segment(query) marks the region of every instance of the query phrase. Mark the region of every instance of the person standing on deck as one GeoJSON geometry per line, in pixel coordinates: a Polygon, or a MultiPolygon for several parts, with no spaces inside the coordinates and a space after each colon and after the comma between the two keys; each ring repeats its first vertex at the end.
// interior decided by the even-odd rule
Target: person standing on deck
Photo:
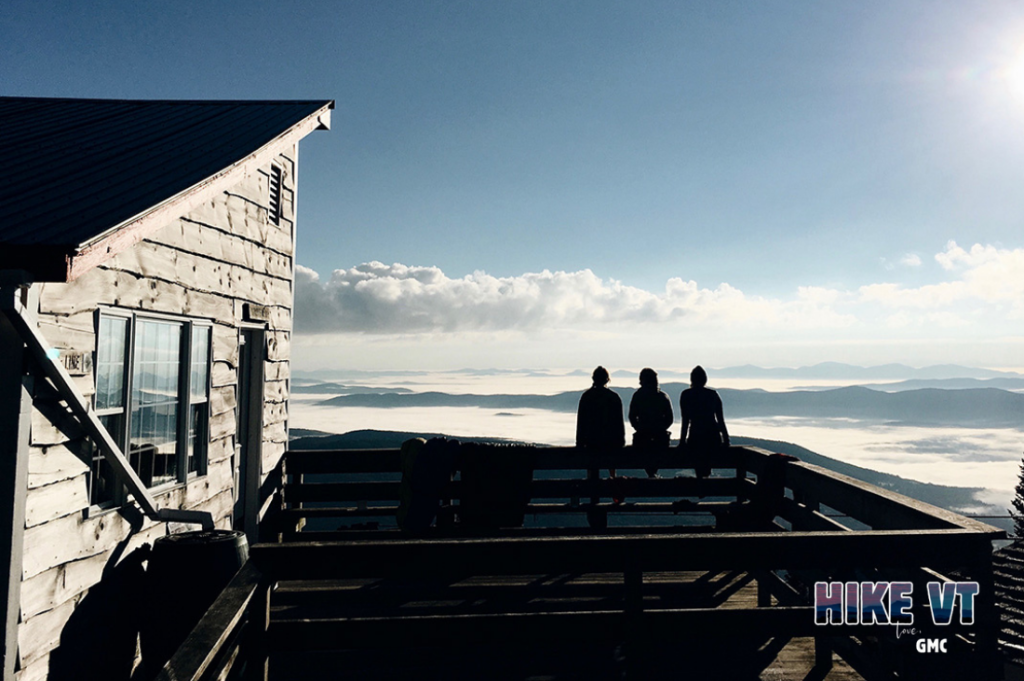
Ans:
{"type": "Polygon", "coordinates": [[[704,478],[711,475],[711,459],[716,450],[730,445],[730,440],[724,419],[722,402],[717,392],[706,387],[707,375],[704,369],[698,364],[691,373],[691,388],[683,391],[680,397],[680,407],[682,423],[680,446],[685,448],[694,461],[695,471],[698,478],[704,478]]]}
{"type": "MultiPolygon", "coordinates": [[[[592,374],[593,384],[591,388],[584,392],[579,401],[577,417],[576,446],[598,454],[623,448],[625,444],[625,434],[622,402],[618,395],[607,387],[610,377],[608,371],[599,365],[592,374]]],[[[615,478],[615,469],[610,469],[610,476],[615,478]]]]}
{"type": "MultiPolygon", "coordinates": [[[[650,368],[644,368],[639,375],[640,388],[633,394],[629,408],[629,420],[635,431],[633,438],[633,447],[649,450],[668,450],[670,437],[669,430],[674,419],[671,402],[667,395],[659,389],[657,372],[650,368]]],[[[646,468],[649,477],[656,477],[657,468],[646,468]]]]}
{"type": "MultiPolygon", "coordinates": [[[[600,454],[620,449],[625,446],[625,434],[622,401],[615,392],[606,387],[610,379],[608,371],[599,365],[592,374],[593,384],[580,398],[577,415],[576,446],[593,454],[600,454]]],[[[604,529],[607,524],[606,514],[598,508],[599,498],[595,492],[591,498],[591,508],[587,511],[588,522],[592,528],[604,529]]],[[[590,468],[587,475],[588,480],[596,482],[599,478],[599,468],[590,468]]],[[[615,478],[616,469],[612,468],[608,470],[611,478],[615,478]]],[[[623,498],[614,495],[614,503],[621,503],[623,498]]]]}

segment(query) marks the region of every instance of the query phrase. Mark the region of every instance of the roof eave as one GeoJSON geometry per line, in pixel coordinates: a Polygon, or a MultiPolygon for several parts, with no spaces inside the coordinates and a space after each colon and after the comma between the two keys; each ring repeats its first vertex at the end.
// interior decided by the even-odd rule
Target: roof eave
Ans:
{"type": "Polygon", "coordinates": [[[296,143],[313,130],[330,130],[330,111],[335,107],[333,100],[295,124],[257,150],[242,159],[141,213],[70,249],[52,249],[63,252],[63,264],[50,261],[57,253],[47,253],[48,257],[34,258],[39,266],[31,269],[39,281],[70,282],[98,265],[131,247],[168,223],[190,212],[207,200],[239,182],[248,174],[268,163],[284,148],[296,143]]]}

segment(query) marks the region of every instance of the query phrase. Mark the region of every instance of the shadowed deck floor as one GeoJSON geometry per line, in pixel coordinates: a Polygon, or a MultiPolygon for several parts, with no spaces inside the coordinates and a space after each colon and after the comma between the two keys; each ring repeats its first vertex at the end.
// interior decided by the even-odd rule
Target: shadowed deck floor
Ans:
{"type": "MultiPolygon", "coordinates": [[[[334,679],[341,677],[356,679],[513,679],[520,680],[619,679],[625,676],[658,679],[734,679],[848,681],[863,679],[835,654],[831,670],[816,669],[814,643],[811,637],[785,638],[700,637],[680,632],[679,641],[646,645],[639,641],[546,643],[511,638],[486,644],[417,647],[414,641],[382,641],[376,649],[271,653],[269,678],[273,681],[334,679]]],[[[589,612],[623,609],[622,575],[584,574],[487,578],[475,577],[452,583],[400,583],[382,580],[281,582],[273,597],[272,624],[299,620],[430,615],[589,612]]],[[[756,584],[749,573],[738,572],[653,572],[644,575],[643,594],[644,610],[679,608],[739,609],[756,607],[756,584]]]]}

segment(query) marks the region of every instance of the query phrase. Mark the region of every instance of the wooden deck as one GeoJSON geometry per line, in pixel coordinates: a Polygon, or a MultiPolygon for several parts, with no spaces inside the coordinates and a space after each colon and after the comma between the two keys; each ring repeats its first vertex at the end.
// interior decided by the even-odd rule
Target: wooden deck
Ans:
{"type": "MultiPolygon", "coordinates": [[[[356,650],[271,653],[269,667],[271,681],[334,679],[341,673],[352,679],[544,679],[552,681],[575,679],[618,679],[640,670],[643,678],[670,679],[687,679],[736,679],[846,681],[863,679],[834,653],[831,670],[816,667],[813,637],[701,635],[700,631],[665,631],[653,642],[626,640],[569,641],[552,646],[524,627],[517,635],[501,641],[424,646],[409,645],[408,641],[379,641],[378,645],[356,650]]],[[[281,581],[272,601],[271,629],[286,634],[289,622],[402,616],[546,614],[551,615],[623,610],[623,576],[608,574],[578,574],[507,577],[475,577],[449,584],[387,583],[381,580],[281,581]]],[[[647,612],[683,608],[735,610],[757,607],[757,584],[748,572],[649,572],[643,579],[643,609],[647,612]]]]}
{"type": "MultiPolygon", "coordinates": [[[[998,613],[990,601],[979,600],[974,623],[953,623],[941,632],[954,646],[949,655],[925,657],[914,651],[914,639],[891,628],[866,625],[815,626],[811,588],[816,581],[910,581],[916,594],[925,594],[925,582],[971,578],[992,594],[991,540],[1004,536],[998,529],[817,467],[746,447],[719,452],[716,476],[701,481],[679,471],[678,453],[626,451],[601,459],[563,447],[522,453],[535,459],[526,512],[543,520],[491,527],[467,522],[475,505],[462,503],[480,482],[449,478],[438,482],[448,510],[433,526],[403,532],[392,526],[401,486],[398,450],[289,453],[266,492],[267,512],[247,563],[161,673],[159,681],[371,679],[501,679],[510,681],[732,679],[997,679],[1003,677],[996,648],[998,613]],[[665,469],[662,479],[607,480],[579,475],[592,467],[623,469],[635,465],[665,469]],[[629,498],[627,505],[598,502],[616,495],[629,498]],[[311,528],[306,521],[330,523],[311,528]]],[[[916,622],[926,623],[924,596],[915,599],[916,622]]]]}

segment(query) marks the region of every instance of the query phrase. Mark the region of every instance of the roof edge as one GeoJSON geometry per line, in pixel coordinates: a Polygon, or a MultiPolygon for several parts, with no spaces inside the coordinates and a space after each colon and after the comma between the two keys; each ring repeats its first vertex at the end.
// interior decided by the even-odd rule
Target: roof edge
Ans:
{"type": "Polygon", "coordinates": [[[182,216],[197,207],[211,195],[219,193],[243,179],[245,175],[269,162],[280,148],[296,143],[314,130],[330,130],[330,112],[335,106],[334,100],[328,100],[322,106],[244,158],[137,215],[70,249],[65,249],[65,275],[53,279],[60,268],[52,265],[33,273],[40,275],[39,281],[70,282],[91,269],[138,243],[171,220],[182,216]]]}

